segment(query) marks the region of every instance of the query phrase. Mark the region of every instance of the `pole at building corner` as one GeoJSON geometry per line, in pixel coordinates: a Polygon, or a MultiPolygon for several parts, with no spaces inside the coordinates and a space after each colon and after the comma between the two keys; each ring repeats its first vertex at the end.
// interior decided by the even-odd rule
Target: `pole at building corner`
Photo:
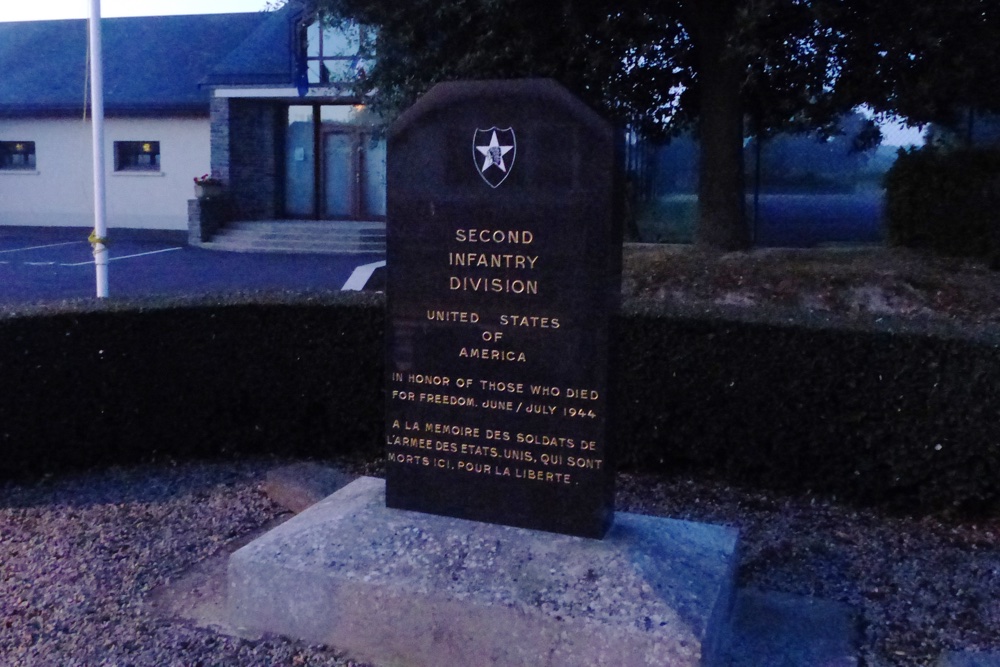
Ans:
{"type": "Polygon", "coordinates": [[[96,271],[96,298],[107,298],[109,293],[106,207],[106,197],[103,80],[103,74],[100,0],[90,0],[89,40],[90,52],[92,135],[93,149],[94,217],[95,222],[94,231],[90,238],[93,249],[96,271]]]}

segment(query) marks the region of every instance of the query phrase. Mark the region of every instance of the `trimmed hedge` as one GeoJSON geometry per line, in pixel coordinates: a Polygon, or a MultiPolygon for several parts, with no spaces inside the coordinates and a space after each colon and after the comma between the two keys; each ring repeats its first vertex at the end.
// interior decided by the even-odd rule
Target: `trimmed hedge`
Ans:
{"type": "Polygon", "coordinates": [[[900,152],[897,160],[886,176],[888,240],[891,244],[934,251],[941,254],[995,259],[998,253],[998,236],[1000,232],[1000,150],[976,149],[947,151],[927,147],[900,152]]]}
{"type": "MultiPolygon", "coordinates": [[[[855,501],[923,511],[957,507],[972,511],[1000,510],[1000,343],[995,336],[931,330],[907,323],[859,325],[829,320],[789,320],[776,313],[742,321],[732,314],[641,310],[633,304],[616,320],[614,389],[617,457],[622,467],[720,475],[733,483],[792,491],[810,490],[855,501]]],[[[384,313],[379,297],[292,298],[282,302],[135,304],[0,317],[0,372],[4,394],[0,407],[0,478],[39,474],[62,469],[172,457],[207,457],[265,453],[323,457],[345,452],[377,457],[382,451],[384,313]]]]}
{"type": "Polygon", "coordinates": [[[798,492],[808,490],[865,503],[924,510],[955,507],[974,512],[1000,508],[1000,383],[1000,343],[993,337],[970,338],[887,326],[855,328],[823,322],[743,322],[711,317],[666,317],[641,314],[621,320],[621,350],[616,388],[622,437],[635,440],[623,447],[624,463],[635,467],[710,472],[740,484],[798,492]]]}
{"type": "Polygon", "coordinates": [[[0,375],[4,394],[0,407],[0,476],[43,473],[58,469],[142,461],[162,457],[201,457],[267,453],[306,456],[356,451],[377,454],[381,441],[383,354],[381,348],[383,317],[381,309],[361,304],[245,304],[216,306],[195,305],[161,309],[123,308],[0,319],[0,375]]]}

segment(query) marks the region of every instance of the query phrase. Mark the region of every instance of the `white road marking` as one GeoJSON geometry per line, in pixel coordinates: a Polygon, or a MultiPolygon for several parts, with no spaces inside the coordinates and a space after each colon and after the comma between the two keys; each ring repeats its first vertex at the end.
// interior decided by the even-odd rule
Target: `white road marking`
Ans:
{"type": "Polygon", "coordinates": [[[342,291],[361,291],[376,269],[387,266],[384,260],[382,261],[360,266],[354,269],[351,275],[342,287],[342,291]]]}
{"type": "Polygon", "coordinates": [[[44,245],[12,249],[0,250],[0,253],[9,253],[26,251],[40,249],[59,247],[69,245],[74,245],[80,243],[84,243],[84,241],[73,241],[71,242],[66,242],[44,245]]]}
{"type": "MultiPolygon", "coordinates": [[[[184,249],[181,247],[174,247],[176,248],[171,248],[135,254],[109,258],[109,262],[114,261],[139,257],[174,251],[184,249]]],[[[70,267],[77,266],[92,265],[96,263],[93,261],[87,261],[89,262],[71,263],[65,263],[59,265],[61,266],[70,267]]]]}
{"type": "Polygon", "coordinates": [[[28,266],[51,266],[55,264],[55,262],[26,262],[22,263],[28,266]]]}

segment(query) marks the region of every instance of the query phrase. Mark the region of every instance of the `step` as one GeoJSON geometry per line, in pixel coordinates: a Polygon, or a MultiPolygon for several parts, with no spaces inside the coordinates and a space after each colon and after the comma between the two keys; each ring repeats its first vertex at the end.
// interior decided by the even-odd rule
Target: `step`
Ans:
{"type": "Polygon", "coordinates": [[[221,238],[239,240],[277,240],[300,241],[379,241],[384,242],[386,236],[370,233],[350,233],[346,232],[322,234],[294,233],[293,232],[281,233],[276,232],[270,233],[259,233],[247,230],[222,230],[215,236],[216,240],[221,238]]]}
{"type": "Polygon", "coordinates": [[[312,253],[319,254],[385,254],[385,243],[325,243],[303,244],[257,242],[251,243],[241,243],[221,241],[202,242],[201,247],[207,249],[234,252],[304,254],[312,253]]]}
{"type": "Polygon", "coordinates": [[[385,233],[385,223],[377,222],[299,221],[290,222],[274,221],[250,221],[228,223],[225,229],[248,230],[266,232],[278,232],[290,230],[321,233],[332,232],[366,232],[385,233]]]}
{"type": "Polygon", "coordinates": [[[374,231],[314,231],[293,229],[268,231],[264,230],[240,229],[223,229],[218,231],[218,235],[235,236],[250,236],[272,238],[284,237],[301,238],[385,238],[385,234],[374,231]]]}
{"type": "Polygon", "coordinates": [[[385,223],[374,221],[274,221],[240,221],[229,224],[215,235],[211,241],[201,244],[206,249],[235,252],[342,254],[385,254],[385,223]]]}

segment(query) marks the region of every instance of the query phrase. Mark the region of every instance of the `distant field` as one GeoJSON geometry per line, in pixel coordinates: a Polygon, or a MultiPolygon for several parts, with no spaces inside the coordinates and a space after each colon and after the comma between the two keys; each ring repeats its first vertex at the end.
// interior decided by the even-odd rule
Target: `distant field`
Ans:
{"type": "MultiPolygon", "coordinates": [[[[832,244],[871,244],[883,242],[884,236],[882,221],[884,200],[880,191],[849,194],[761,194],[759,217],[754,225],[752,198],[747,197],[747,213],[749,222],[755,229],[756,245],[766,247],[809,247],[832,244]]],[[[697,212],[697,201],[694,195],[681,194],[662,197],[646,205],[639,213],[637,222],[641,240],[645,242],[688,243],[692,241],[697,212]]]]}

